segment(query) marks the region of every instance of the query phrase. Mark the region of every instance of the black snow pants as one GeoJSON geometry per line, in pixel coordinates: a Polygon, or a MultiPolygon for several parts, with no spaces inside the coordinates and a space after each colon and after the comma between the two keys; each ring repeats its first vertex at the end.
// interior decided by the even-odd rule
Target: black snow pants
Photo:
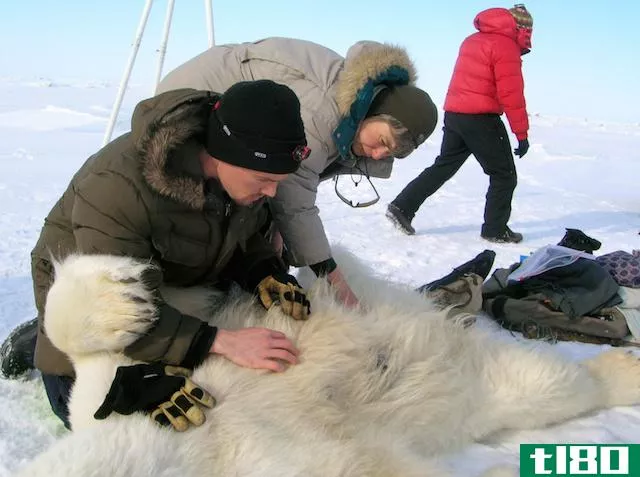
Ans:
{"type": "Polygon", "coordinates": [[[402,210],[411,220],[424,201],[436,191],[459,170],[470,154],[474,154],[490,181],[485,203],[484,218],[481,234],[487,236],[496,236],[504,231],[510,217],[512,196],[517,184],[516,169],[507,132],[503,122],[498,114],[466,114],[446,112],[444,116],[444,132],[440,154],[432,165],[424,170],[418,177],[408,184],[392,203],[402,210]]]}

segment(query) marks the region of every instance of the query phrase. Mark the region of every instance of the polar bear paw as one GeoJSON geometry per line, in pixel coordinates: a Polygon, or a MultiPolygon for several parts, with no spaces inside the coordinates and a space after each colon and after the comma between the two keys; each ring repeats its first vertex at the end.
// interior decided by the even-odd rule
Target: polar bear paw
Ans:
{"type": "Polygon", "coordinates": [[[640,357],[631,351],[617,350],[610,350],[584,362],[588,368],[598,379],[603,385],[603,390],[606,400],[606,405],[610,407],[635,405],[640,403],[640,357]]]}
{"type": "Polygon", "coordinates": [[[130,258],[107,255],[73,255],[55,265],[55,279],[48,293],[45,311],[45,330],[52,343],[58,348],[71,356],[104,351],[121,351],[148,331],[156,320],[155,292],[161,280],[161,272],[151,264],[130,258]]]}

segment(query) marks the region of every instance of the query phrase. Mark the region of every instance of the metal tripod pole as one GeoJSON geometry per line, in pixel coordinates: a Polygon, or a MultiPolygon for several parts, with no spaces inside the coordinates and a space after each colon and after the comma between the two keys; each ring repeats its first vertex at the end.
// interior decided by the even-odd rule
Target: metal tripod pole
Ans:
{"type": "MultiPolygon", "coordinates": [[[[164,60],[166,54],[167,44],[171,26],[172,16],[174,8],[175,0],[169,0],[168,3],[163,34],[160,47],[158,50],[159,56],[156,78],[152,90],[152,94],[155,94],[158,85],[162,77],[162,72],[164,60]]],[[[207,27],[209,47],[214,46],[214,36],[212,10],[211,0],[204,0],[205,6],[205,19],[207,27]]]]}
{"type": "Polygon", "coordinates": [[[107,144],[111,139],[112,134],[122,101],[129,79],[140,45],[153,1],[154,0],[147,0],[140,20],[127,66],[123,75],[109,122],[103,141],[103,146],[107,144]]]}
{"type": "MultiPolygon", "coordinates": [[[[103,142],[103,146],[107,144],[111,139],[113,131],[121,105],[142,39],[152,5],[154,0],[146,0],[144,8],[136,34],[127,66],[123,75],[109,121],[103,142]]],[[[162,76],[162,72],[170,30],[175,0],[168,0],[167,10],[162,38],[160,46],[158,50],[159,56],[155,80],[152,94],[154,94],[162,76]]],[[[212,0],[204,0],[205,8],[205,19],[207,27],[209,47],[214,46],[214,36],[212,6],[212,0]]]]}
{"type": "Polygon", "coordinates": [[[205,8],[205,19],[207,24],[208,38],[209,47],[211,48],[215,45],[214,30],[213,18],[212,9],[212,0],[204,0],[205,8]]]}
{"type": "Polygon", "coordinates": [[[164,60],[166,53],[167,46],[170,30],[175,1],[176,0],[169,0],[168,2],[163,33],[160,46],[158,50],[159,54],[158,63],[155,81],[153,86],[152,95],[154,94],[162,76],[162,72],[164,60]]]}

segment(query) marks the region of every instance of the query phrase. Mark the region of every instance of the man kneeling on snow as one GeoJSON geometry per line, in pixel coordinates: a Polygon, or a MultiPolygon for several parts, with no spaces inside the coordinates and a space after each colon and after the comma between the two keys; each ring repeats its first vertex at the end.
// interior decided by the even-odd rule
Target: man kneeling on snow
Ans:
{"type": "MultiPolygon", "coordinates": [[[[145,286],[155,288],[164,283],[179,287],[210,285],[222,289],[232,281],[258,296],[265,308],[271,305],[276,294],[284,312],[298,319],[306,319],[310,309],[305,293],[291,276],[264,237],[269,215],[263,199],[274,196],[279,183],[296,170],[309,153],[300,112],[300,102],[291,89],[268,80],[237,83],[223,94],[187,89],[168,92],[138,104],[133,115],[131,132],[121,136],[89,158],[73,178],[67,190],[49,214],[32,255],[32,271],[39,324],[35,363],[40,370],[53,411],[69,427],[67,403],[75,371],[66,356],[52,345],[44,330],[45,300],[53,278],[52,258],[61,259],[72,253],[108,254],[141,258],[157,264],[158,275],[146,278],[145,286]]],[[[296,364],[298,351],[283,333],[263,328],[219,330],[168,305],[156,291],[155,302],[149,304],[156,325],[124,351],[133,360],[162,364],[155,368],[134,368],[116,377],[110,402],[101,414],[118,409],[116,393],[155,383],[156,397],[161,398],[178,383],[192,396],[211,404],[209,397],[180,376],[184,369],[166,369],[164,364],[193,369],[211,353],[218,353],[240,366],[282,371],[285,363],[296,364]]],[[[166,419],[174,417],[184,399],[177,399],[178,406],[162,407],[166,419]]],[[[136,406],[148,408],[152,403],[139,402],[125,410],[133,412],[136,406]]]]}

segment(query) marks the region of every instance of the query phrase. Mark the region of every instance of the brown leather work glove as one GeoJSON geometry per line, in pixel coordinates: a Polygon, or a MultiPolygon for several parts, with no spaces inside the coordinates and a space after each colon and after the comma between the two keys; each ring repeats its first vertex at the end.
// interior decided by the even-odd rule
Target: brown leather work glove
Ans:
{"type": "Polygon", "coordinates": [[[268,310],[274,303],[279,302],[283,312],[297,320],[304,320],[308,319],[310,312],[310,302],[307,298],[304,290],[293,276],[285,273],[277,273],[268,276],[261,280],[256,288],[256,292],[263,306],[268,310]]]}
{"type": "Polygon", "coordinates": [[[157,363],[118,367],[115,377],[104,401],[94,415],[94,419],[104,419],[113,412],[126,415],[136,412],[143,412],[151,415],[152,419],[159,424],[166,426],[170,425],[177,431],[186,431],[190,425],[198,426],[205,422],[206,418],[200,406],[211,408],[215,406],[216,401],[209,393],[195,384],[188,377],[193,373],[189,369],[157,363]]]}

